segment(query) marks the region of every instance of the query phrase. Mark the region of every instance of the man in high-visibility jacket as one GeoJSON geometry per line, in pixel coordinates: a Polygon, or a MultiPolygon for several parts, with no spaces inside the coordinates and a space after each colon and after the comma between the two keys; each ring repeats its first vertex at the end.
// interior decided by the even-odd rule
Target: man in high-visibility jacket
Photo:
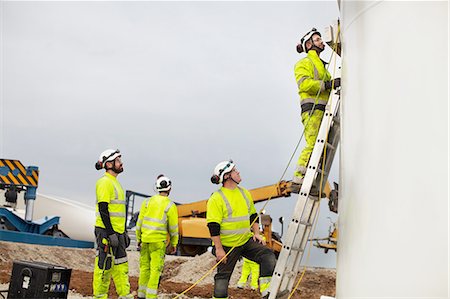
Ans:
{"type": "Polygon", "coordinates": [[[325,62],[320,59],[320,53],[324,50],[325,46],[322,40],[321,34],[314,28],[305,35],[297,46],[297,53],[307,52],[307,56],[296,63],[295,68],[295,77],[297,82],[300,99],[301,109],[301,117],[304,128],[304,134],[306,142],[306,146],[301,153],[297,163],[297,167],[294,174],[293,183],[302,184],[308,162],[313,150],[328,99],[332,88],[337,88],[341,86],[340,77],[331,81],[331,75],[325,67],[325,62]]]}
{"type": "Polygon", "coordinates": [[[146,199],[142,204],[136,228],[136,236],[140,250],[140,268],[138,298],[146,299],[153,298],[157,298],[157,291],[161,273],[163,269],[166,250],[167,236],[169,233],[170,239],[168,252],[172,254],[176,253],[178,241],[178,212],[175,204],[168,198],[172,185],[171,180],[163,175],[159,175],[156,181],[156,188],[159,194],[146,199]]]}
{"type": "Polygon", "coordinates": [[[102,152],[95,166],[97,170],[106,169],[104,176],[99,179],[96,184],[96,196],[97,198],[95,232],[97,248],[93,279],[93,291],[95,299],[107,299],[111,277],[112,275],[119,299],[130,298],[135,298],[130,292],[130,287],[128,275],[128,262],[126,249],[129,245],[130,241],[125,229],[126,215],[126,204],[124,191],[116,177],[123,171],[120,151],[109,149],[102,152]]]}
{"type": "Polygon", "coordinates": [[[259,264],[260,266],[260,276],[259,280],[261,293],[263,298],[267,298],[270,281],[275,267],[276,261],[275,255],[270,249],[265,246],[265,242],[259,231],[258,218],[250,192],[242,187],[238,186],[241,181],[240,174],[232,161],[223,161],[216,166],[211,181],[216,184],[222,183],[222,187],[212,194],[207,203],[207,223],[214,246],[213,251],[217,261],[222,261],[217,268],[217,273],[214,278],[215,282],[214,287],[214,299],[223,299],[228,298],[228,283],[236,263],[240,256],[242,256],[259,264]],[[225,255],[234,247],[234,248],[228,256],[225,255]],[[251,229],[255,235],[252,236],[251,229]]]}

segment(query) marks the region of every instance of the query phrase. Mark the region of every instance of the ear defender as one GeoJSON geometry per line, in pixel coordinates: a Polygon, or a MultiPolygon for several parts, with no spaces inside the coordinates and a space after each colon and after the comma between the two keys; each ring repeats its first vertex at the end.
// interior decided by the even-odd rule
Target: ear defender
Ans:
{"type": "Polygon", "coordinates": [[[219,176],[215,175],[212,175],[211,178],[211,182],[214,184],[219,184],[220,179],[219,176]]]}
{"type": "Polygon", "coordinates": [[[103,163],[99,161],[98,160],[95,164],[95,168],[98,170],[102,169],[103,167],[103,163]]]}
{"type": "Polygon", "coordinates": [[[160,186],[161,188],[165,188],[169,186],[168,185],[167,181],[164,180],[160,182],[160,186]]]}
{"type": "Polygon", "coordinates": [[[304,51],[302,44],[298,44],[297,47],[297,52],[299,53],[303,53],[304,51]]]}

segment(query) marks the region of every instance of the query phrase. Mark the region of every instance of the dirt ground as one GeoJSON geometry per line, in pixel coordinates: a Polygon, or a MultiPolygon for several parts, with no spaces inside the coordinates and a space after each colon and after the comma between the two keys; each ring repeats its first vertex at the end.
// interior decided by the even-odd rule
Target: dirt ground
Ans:
{"type": "MultiPolygon", "coordinates": [[[[67,267],[72,269],[69,298],[92,298],[92,272],[95,253],[94,249],[73,249],[6,242],[0,241],[0,278],[1,290],[7,289],[7,285],[9,281],[14,260],[38,261],[67,267]]],[[[172,256],[167,256],[159,290],[159,298],[167,299],[176,297],[204,275],[214,264],[214,257],[208,252],[202,255],[192,258],[172,256]]],[[[335,296],[335,269],[313,268],[308,268],[298,289],[292,298],[297,299],[320,299],[320,295],[335,296]]],[[[260,297],[258,292],[248,289],[235,289],[243,263],[239,262],[230,281],[229,298],[236,299],[255,299],[260,297]]],[[[214,271],[181,298],[195,298],[199,299],[212,298],[214,271]]],[[[130,281],[132,290],[137,290],[138,286],[139,266],[139,252],[129,251],[130,281]]],[[[117,298],[112,281],[109,296],[113,299],[117,298]]]]}

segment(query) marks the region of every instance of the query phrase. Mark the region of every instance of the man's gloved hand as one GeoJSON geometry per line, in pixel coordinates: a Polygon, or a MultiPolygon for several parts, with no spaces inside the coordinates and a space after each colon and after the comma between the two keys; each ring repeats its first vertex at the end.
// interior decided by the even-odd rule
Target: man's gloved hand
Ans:
{"type": "Polygon", "coordinates": [[[110,244],[111,247],[116,248],[119,246],[119,240],[118,235],[114,233],[114,234],[109,235],[108,237],[110,244]]]}
{"type": "Polygon", "coordinates": [[[130,238],[127,232],[124,232],[125,243],[125,247],[128,248],[130,244],[130,238]]]}
{"type": "Polygon", "coordinates": [[[336,78],[330,81],[325,82],[325,88],[326,90],[330,90],[331,88],[336,89],[340,87],[341,85],[341,78],[336,78]]]}
{"type": "Polygon", "coordinates": [[[169,254],[173,254],[172,255],[176,253],[177,249],[176,245],[174,245],[176,246],[170,245],[166,248],[166,252],[169,254]]]}

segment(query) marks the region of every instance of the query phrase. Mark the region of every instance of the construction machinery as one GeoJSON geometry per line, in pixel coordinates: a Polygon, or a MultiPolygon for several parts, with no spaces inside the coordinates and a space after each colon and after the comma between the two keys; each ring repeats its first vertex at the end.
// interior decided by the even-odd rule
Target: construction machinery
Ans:
{"type": "MultiPolygon", "coordinates": [[[[208,247],[212,246],[209,230],[207,226],[206,218],[207,200],[203,200],[185,204],[175,203],[178,209],[180,241],[179,245],[180,255],[191,256],[199,255],[207,251],[208,247]]],[[[279,183],[249,190],[252,196],[254,203],[262,202],[284,197],[289,197],[295,188],[291,181],[280,181],[279,183]]],[[[261,215],[261,223],[266,240],[267,245],[278,255],[282,247],[281,236],[272,231],[272,218],[268,215],[261,215]]],[[[137,213],[133,214],[134,210],[134,197],[137,196],[147,197],[143,193],[126,190],[128,218],[130,219],[128,227],[129,229],[135,225],[137,217],[137,213]]],[[[330,190],[328,183],[323,193],[329,194],[330,190]]]]}
{"type": "Polygon", "coordinates": [[[33,211],[36,198],[36,191],[38,186],[39,170],[37,166],[30,166],[26,167],[18,160],[4,159],[0,159],[0,189],[5,190],[5,200],[4,204],[0,204],[0,240],[7,241],[56,246],[87,248],[94,248],[94,243],[89,241],[75,240],[69,238],[64,232],[59,229],[60,216],[47,216],[41,219],[33,220],[33,211]],[[24,190],[25,210],[22,216],[21,211],[17,209],[18,194],[24,190]]]}

